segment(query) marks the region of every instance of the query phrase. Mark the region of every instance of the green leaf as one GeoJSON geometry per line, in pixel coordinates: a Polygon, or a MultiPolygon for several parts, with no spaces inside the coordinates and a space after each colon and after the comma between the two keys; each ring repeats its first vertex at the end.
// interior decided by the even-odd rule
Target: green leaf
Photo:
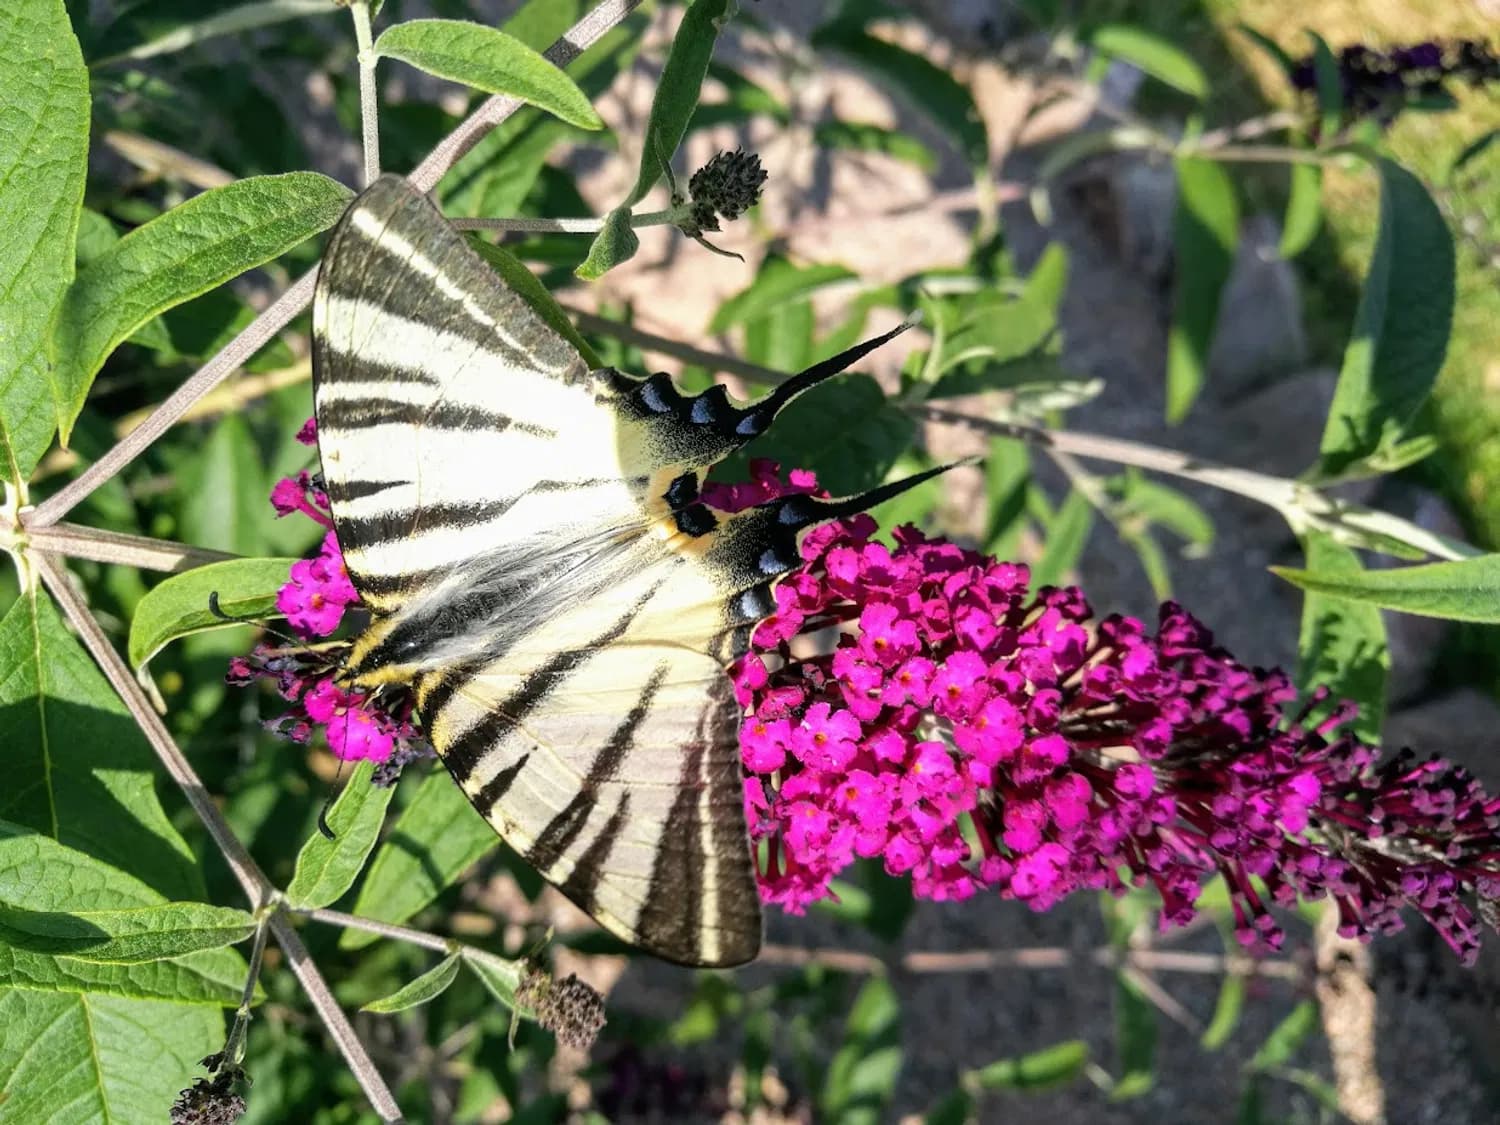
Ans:
{"type": "Polygon", "coordinates": [[[929,172],[935,170],[938,161],[933,151],[920,141],[906,133],[872,124],[832,120],[815,124],[813,143],[819,150],[835,150],[842,149],[887,155],[929,172]]]}
{"type": "Polygon", "coordinates": [[[0,622],[0,730],[4,731],[7,781],[0,789],[0,817],[44,834],[107,863],[126,869],[168,899],[193,900],[204,896],[193,854],[166,817],[154,790],[155,760],[138,728],[101,673],[44,596],[32,592],[18,599],[0,622]]]}
{"type": "Polygon", "coordinates": [[[1182,491],[1133,471],[1126,473],[1119,491],[1118,519],[1163,527],[1192,546],[1201,554],[1212,545],[1215,535],[1214,524],[1204,509],[1182,491]]]}
{"type": "Polygon", "coordinates": [[[162,1122],[178,1091],[191,1083],[200,1059],[223,1046],[224,1015],[216,1008],[84,993],[57,993],[0,985],[0,1091],[0,1119],[8,1123],[46,1122],[63,1125],[103,1122],[162,1122]]]}
{"type": "Polygon", "coordinates": [[[1076,565],[1085,547],[1094,522],[1094,507],[1083,494],[1075,490],[1069,494],[1046,529],[1044,550],[1032,572],[1033,588],[1061,584],[1076,565]]]}
{"type": "Polygon", "coordinates": [[[1200,1036],[1200,1044],[1205,1050],[1216,1051],[1224,1045],[1238,1024],[1243,1008],[1246,988],[1244,975],[1236,973],[1227,973],[1221,983],[1214,1012],[1208,1025],[1200,1036]]]}
{"type": "Polygon", "coordinates": [[[293,878],[285,893],[289,902],[299,909],[325,908],[342,896],[353,884],[377,840],[386,809],[395,790],[394,786],[377,786],[371,783],[375,764],[365,760],[359,764],[328,812],[326,822],[333,840],[316,831],[304,844],[298,856],[293,878]]]}
{"type": "Polygon", "coordinates": [[[677,149],[696,107],[718,35],[730,13],[731,0],[693,0],[680,22],[656,89],[643,138],[640,168],[636,184],[620,209],[627,211],[642,199],[664,174],[663,161],[669,161],[677,149]]]}
{"type": "Polygon", "coordinates": [[[200,20],[180,25],[165,34],[147,40],[119,53],[92,60],[91,66],[100,67],[116,62],[131,60],[137,61],[187,49],[207,40],[227,35],[238,35],[254,29],[308,16],[330,14],[338,9],[328,0],[258,0],[221,11],[200,20]]]}
{"type": "Polygon", "coordinates": [[[1202,99],[1207,95],[1209,87],[1207,77],[1199,65],[1187,54],[1169,42],[1141,28],[1120,24],[1106,24],[1095,29],[1087,40],[1098,51],[1131,64],[1152,77],[1195,98],[1202,99]]]}
{"type": "Polygon", "coordinates": [[[877,975],[866,982],[856,999],[846,1023],[843,1042],[829,1064],[819,1100],[819,1118],[847,1125],[873,1125],[887,1118],[886,1111],[894,1094],[902,1063],[899,999],[890,983],[877,975]]]}
{"type": "MultiPolygon", "coordinates": [[[[241,957],[227,949],[205,949],[163,959],[143,960],[149,937],[139,932],[132,936],[122,914],[166,905],[163,897],[135,877],[19,824],[0,820],[0,899],[9,907],[0,918],[0,985],[31,991],[104,994],[137,999],[160,999],[192,1004],[238,1005],[247,970],[241,957]],[[49,929],[54,944],[67,926],[60,915],[97,913],[125,929],[115,951],[134,963],[113,963],[41,950],[49,929]],[[28,910],[32,915],[25,928],[16,928],[28,910]]],[[[72,924],[72,934],[82,936],[85,928],[95,931],[96,944],[108,950],[109,934],[105,927],[84,921],[72,924]]],[[[226,914],[199,914],[199,922],[215,919],[210,925],[221,936],[232,927],[226,914]]]]}
{"type": "Polygon", "coordinates": [[[1464,147],[1449,167],[1448,176],[1450,181],[1469,164],[1479,158],[1498,142],[1500,142],[1500,127],[1492,128],[1481,134],[1464,147]]]}
{"type": "MultiPolygon", "coordinates": [[[[517,215],[545,167],[549,154],[565,139],[582,139],[587,134],[550,115],[519,113],[481,139],[470,152],[464,155],[440,183],[444,214],[517,215]]],[[[567,66],[567,72],[588,95],[600,96],[631,63],[644,37],[645,16],[637,11],[567,66]]],[[[563,34],[574,21],[569,16],[575,5],[563,0],[544,0],[527,5],[504,28],[534,47],[544,47],[563,34]],[[524,27],[516,27],[525,16],[524,27]]]]}
{"type": "MultiPolygon", "coordinates": [[[[1348,699],[1360,705],[1353,730],[1366,743],[1379,743],[1385,708],[1385,690],[1390,664],[1384,620],[1378,608],[1309,591],[1304,600],[1299,641],[1298,685],[1305,698],[1317,687],[1329,688],[1331,704],[1348,699]]],[[[1359,581],[1365,574],[1354,552],[1325,534],[1309,531],[1302,538],[1308,572],[1359,581]]]]}
{"type": "Polygon", "coordinates": [[[30,911],[8,904],[0,896],[0,941],[22,949],[102,963],[130,963],[160,960],[200,950],[218,948],[242,941],[254,932],[255,920],[244,911],[198,903],[168,903],[158,906],[96,911],[70,910],[30,911]]]}
{"type": "Polygon", "coordinates": [[[1417,615],[1487,624],[1500,622],[1500,554],[1488,554],[1474,558],[1377,571],[1300,570],[1272,566],[1272,572],[1305,590],[1417,615]]]}
{"type": "Polygon", "coordinates": [[[1320,116],[1318,139],[1326,141],[1336,136],[1342,123],[1344,108],[1343,81],[1338,61],[1326,41],[1316,32],[1309,29],[1305,31],[1313,46],[1312,56],[1320,116]]]}
{"type": "Polygon", "coordinates": [[[1289,170],[1289,195],[1283,225],[1283,232],[1279,247],[1279,255],[1285,259],[1294,258],[1309,246],[1320,228],[1322,216],[1321,198],[1323,175],[1322,167],[1313,163],[1293,162],[1289,170]]]}
{"type": "Polygon", "coordinates": [[[204,192],[126,235],[79,274],[64,298],[52,332],[61,398],[60,426],[65,441],[95,375],[112,350],[152,317],[270,260],[334,224],[352,198],[348,188],[318,173],[296,172],[283,175],[254,177],[204,192]]]}
{"type": "Polygon", "coordinates": [[[725,100],[711,103],[698,102],[685,132],[722,124],[743,124],[760,113],[784,125],[790,121],[790,111],[780,100],[739,72],[721,64],[710,62],[707,75],[725,86],[727,96],[725,100]]]}
{"type": "Polygon", "coordinates": [[[66,416],[66,396],[49,361],[48,326],[74,274],[74,244],[78,229],[87,163],[90,111],[89,78],[62,0],[0,4],[0,179],[0,292],[3,296],[4,322],[0,330],[0,478],[18,485],[27,479],[47,448],[60,419],[66,416]]]}
{"type": "Polygon", "coordinates": [[[1177,261],[1172,325],[1169,331],[1167,370],[1167,419],[1175,424],[1184,418],[1198,394],[1206,376],[1206,366],[1219,309],[1220,297],[1233,263],[1239,223],[1238,206],[1232,182],[1221,165],[1195,156],[1176,159],[1178,194],[1174,219],[1174,244],[1177,261]]]}
{"type": "Polygon", "coordinates": [[[485,241],[475,235],[470,235],[470,243],[501,277],[508,286],[522,296],[549,326],[565,338],[579,353],[592,370],[604,366],[593,349],[577,330],[562,308],[551,294],[521,261],[504,248],[485,241]]]}
{"type": "Polygon", "coordinates": [[[857,281],[857,275],[844,267],[832,263],[801,267],[774,253],[766,258],[750,285],[722,303],[710,322],[709,331],[716,334],[757,319],[786,304],[809,297],[832,286],[857,281]]]}
{"type": "Polygon", "coordinates": [[[966,1125],[974,1116],[975,1110],[974,1099],[963,1090],[954,1090],[941,1099],[923,1118],[923,1125],[966,1125]]]}
{"type": "Polygon", "coordinates": [[[965,1073],[965,1085],[985,1090],[1041,1090],[1065,1084],[1074,1080],[1081,1074],[1089,1059],[1089,1047],[1083,1040],[1069,1040],[1019,1057],[1000,1060],[965,1073]]]}
{"type": "Polygon", "coordinates": [[[1122,1101],[1139,1096],[1152,1088],[1155,1082],[1155,1064],[1158,1027],[1155,1011],[1133,982],[1122,974],[1116,977],[1115,1002],[1115,1016],[1117,1049],[1119,1054],[1121,1074],[1110,1096],[1112,1101],[1122,1101]]]}
{"type": "Polygon", "coordinates": [[[631,224],[631,215],[627,208],[618,208],[605,216],[603,227],[592,242],[586,260],[575,269],[575,275],[584,280],[596,280],[611,269],[634,256],[639,247],[639,240],[631,224]]]}
{"type": "Polygon", "coordinates": [[[1299,1003],[1288,1016],[1283,1019],[1265,1040],[1248,1065],[1252,1070],[1265,1071],[1286,1066],[1298,1048],[1319,1026],[1318,1006],[1313,1000],[1304,1000],[1299,1003]]]}
{"type": "Polygon", "coordinates": [[[603,123],[585,95],[565,73],[532,48],[507,33],[470,21],[439,19],[414,19],[391,26],[379,36],[374,45],[377,55],[398,59],[436,76],[456,81],[491,94],[506,94],[532,104],[577,127],[592,130],[603,129],[603,123]]]}
{"type": "Polygon", "coordinates": [[[461,957],[465,965],[471,969],[495,998],[512,1010],[526,1011],[517,1001],[516,993],[520,986],[523,975],[523,963],[503,959],[471,947],[465,947],[461,952],[461,957]]]}
{"type": "Polygon", "coordinates": [[[456,979],[460,966],[460,954],[454,951],[435,966],[389,995],[364,1005],[362,1011],[378,1013],[394,1013],[424,1004],[442,994],[456,979]]]}
{"type": "Polygon", "coordinates": [[[948,135],[972,169],[983,169],[989,160],[988,137],[971,92],[945,69],[934,64],[921,55],[869,34],[855,21],[837,20],[815,31],[811,39],[814,47],[836,51],[872,73],[880,83],[901,95],[936,126],[948,135]]]}
{"type": "Polygon", "coordinates": [[[1296,63],[1276,41],[1258,30],[1245,24],[1236,24],[1236,30],[1243,34],[1261,48],[1265,54],[1280,67],[1286,79],[1290,81],[1296,69],[1296,63]]]}
{"type": "Polygon", "coordinates": [[[209,611],[210,594],[217,594],[220,612],[231,617],[265,618],[275,615],[277,592],[288,580],[292,559],[235,559],[206,565],[168,578],[147,592],[138,604],[131,621],[127,652],[132,667],[140,668],[170,642],[198,632],[234,627],[236,623],[227,621],[209,611]]]}
{"type": "Polygon", "coordinates": [[[721,479],[744,479],[749,458],[767,457],[780,461],[784,468],[802,467],[816,471],[820,483],[834,495],[847,495],[878,486],[910,446],[916,425],[910,415],[889,401],[879,384],[870,376],[857,374],[832,377],[791,402],[767,433],[724,462],[721,479]]]}
{"type": "Polygon", "coordinates": [[[1373,254],[1321,444],[1321,470],[1330,476],[1398,439],[1428,395],[1444,361],[1451,327],[1455,297],[1455,258],[1453,240],[1435,203],[1419,179],[1384,157],[1374,159],[1381,179],[1380,223],[1373,254]]]}
{"type": "Polygon", "coordinates": [[[989,453],[985,461],[987,518],[983,549],[985,553],[1003,560],[1015,558],[1018,550],[1020,537],[1025,528],[1026,496],[1031,480],[1029,449],[1024,442],[1007,438],[994,438],[991,443],[989,453]]]}
{"type": "MultiPolygon", "coordinates": [[[[353,911],[357,915],[397,924],[403,923],[430,903],[480,858],[500,844],[494,829],[480,816],[445,771],[436,770],[423,779],[413,799],[396,820],[378,851],[362,884],[353,911]]],[[[339,940],[343,949],[358,949],[372,943],[377,935],[348,929],[339,940]]]]}

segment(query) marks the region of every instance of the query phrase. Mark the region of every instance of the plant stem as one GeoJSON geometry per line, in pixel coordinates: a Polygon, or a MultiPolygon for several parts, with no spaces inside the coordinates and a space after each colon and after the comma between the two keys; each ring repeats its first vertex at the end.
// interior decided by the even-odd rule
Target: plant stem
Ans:
{"type": "MultiPolygon", "coordinates": [[[[172,778],[193,808],[253,906],[258,910],[272,906],[279,894],[234,833],[126,666],[54,556],[37,552],[30,556],[42,579],[172,778]]],[[[308,996],[377,1113],[386,1121],[399,1121],[402,1115],[391,1093],[284,913],[275,907],[268,924],[308,996]]]]}
{"type": "Polygon", "coordinates": [[[146,537],[91,528],[69,523],[60,523],[53,526],[27,530],[25,538],[30,549],[67,557],[173,573],[178,573],[211,563],[240,557],[233,554],[146,537]]]}
{"type": "Polygon", "coordinates": [[[324,908],[300,909],[292,907],[293,911],[310,919],[344,928],[366,931],[444,953],[452,953],[462,946],[459,942],[420,930],[324,908]]]}
{"type": "Polygon", "coordinates": [[[378,57],[374,51],[369,0],[351,0],[350,9],[356,35],[362,133],[364,172],[364,185],[368,186],[380,176],[380,162],[376,68],[378,57]]]}
{"type": "MultiPolygon", "coordinates": [[[[511,218],[478,218],[454,218],[451,225],[461,230],[479,230],[509,232],[596,234],[604,227],[604,220],[599,218],[564,218],[558,219],[517,217],[511,218]]],[[[676,224],[683,216],[675,208],[631,216],[631,227],[637,229],[651,226],[676,224]]]]}
{"type": "Polygon", "coordinates": [[[251,1016],[251,1010],[255,992],[263,961],[263,956],[273,910],[263,909],[258,919],[251,951],[248,961],[248,971],[240,1005],[237,1009],[223,1052],[225,1066],[238,1066],[243,1059],[245,1038],[251,1016]]]}
{"type": "Polygon", "coordinates": [[[94,490],[112,478],[177,421],[196,403],[284,328],[310,301],[318,271],[310,269],[230,342],[156,408],[149,417],[74,480],[30,512],[24,523],[29,530],[53,525],[94,490]]]}
{"type": "MultiPolygon", "coordinates": [[[[117,444],[79,477],[31,512],[26,526],[33,528],[53,525],[87,495],[114,476],[181,417],[196,402],[244,362],[308,305],[315,285],[316,270],[310,270],[166,400],[131,435],[117,444]]],[[[444,173],[488,131],[512,115],[523,104],[514,98],[496,96],[488,99],[433,150],[409,177],[418,190],[430,191],[444,173]]],[[[603,0],[551,46],[544,56],[557,66],[566,65],[625,18],[642,0],[603,0]]]]}

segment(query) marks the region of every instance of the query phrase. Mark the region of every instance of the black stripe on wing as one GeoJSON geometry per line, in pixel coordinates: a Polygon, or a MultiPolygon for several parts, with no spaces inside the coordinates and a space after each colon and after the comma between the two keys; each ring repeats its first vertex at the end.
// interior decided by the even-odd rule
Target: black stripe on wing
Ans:
{"type": "Polygon", "coordinates": [[[512,428],[543,438],[557,438],[556,430],[478,407],[439,399],[431,404],[421,404],[394,398],[370,397],[366,398],[336,398],[325,402],[318,412],[320,433],[371,426],[401,424],[424,428],[498,433],[512,428]]]}
{"type": "MultiPolygon", "coordinates": [[[[490,707],[490,713],[439,749],[445,764],[456,781],[463,785],[485,755],[506,730],[519,724],[565,682],[572,672],[587,661],[594,651],[622,636],[660,586],[655,583],[613,623],[582,648],[558,653],[527,675],[516,692],[490,707]]],[[[425,690],[419,697],[424,717],[437,718],[448,703],[474,676],[473,670],[444,677],[425,690]]]]}
{"type": "MultiPolygon", "coordinates": [[[[595,758],[572,801],[545,826],[527,853],[527,859],[543,871],[550,870],[565,855],[596,805],[603,785],[618,780],[620,768],[632,748],[636,733],[649,714],[652,702],[666,673],[665,666],[654,671],[631,710],[617,726],[595,758]]],[[[587,910],[593,910],[593,893],[599,873],[597,868],[591,872],[574,871],[574,880],[586,898],[578,903],[587,910]]]]}

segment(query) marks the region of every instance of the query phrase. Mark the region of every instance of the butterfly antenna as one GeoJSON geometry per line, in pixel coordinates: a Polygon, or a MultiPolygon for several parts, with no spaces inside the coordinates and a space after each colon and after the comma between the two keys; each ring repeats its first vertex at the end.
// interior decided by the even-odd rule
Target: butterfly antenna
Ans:
{"type": "Polygon", "coordinates": [[[270,625],[264,619],[251,615],[242,616],[230,614],[221,607],[218,591],[211,591],[208,595],[208,610],[213,617],[228,623],[254,624],[261,627],[269,634],[294,646],[306,645],[305,639],[296,637],[270,625]]]}
{"type": "MultiPolygon", "coordinates": [[[[327,815],[337,794],[331,792],[325,799],[318,815],[317,826],[320,833],[329,840],[336,840],[336,834],[328,824],[327,815]]],[[[345,762],[343,758],[339,758],[334,781],[334,785],[340,780],[345,762]]],[[[347,711],[345,717],[346,733],[347,738],[347,711]]]]}

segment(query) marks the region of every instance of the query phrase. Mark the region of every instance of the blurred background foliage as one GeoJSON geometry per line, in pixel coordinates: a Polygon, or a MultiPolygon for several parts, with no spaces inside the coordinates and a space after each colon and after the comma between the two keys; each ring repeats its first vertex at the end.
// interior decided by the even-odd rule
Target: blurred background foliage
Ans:
{"type": "MultiPolygon", "coordinates": [[[[1026,84],[1072,121],[1030,143],[1059,206],[1098,208],[1087,172],[1123,155],[1110,144],[1067,157],[1067,143],[1112,106],[1172,136],[1314,107],[1246,26],[1301,57],[1311,27],[1333,46],[1484,36],[1494,22],[1475,6],[1424,0],[1305,0],[1293,12],[1271,0],[1022,0],[1018,4],[746,4],[725,35],[677,165],[681,177],[714,149],[765,144],[773,178],[791,185],[723,238],[753,269],[666,235],[594,290],[572,277],[587,240],[549,233],[506,242],[565,304],[637,329],[586,333],[604,362],[641,372],[669,363],[687,388],[704,386],[713,372],[654,338],[665,336],[776,371],[798,370],[921,307],[928,336],[801,400],[753,454],[813,468],[833,492],[854,491],[952,453],[904,407],[982,392],[1016,419],[1056,422],[1103,390],[1070,350],[1064,293],[1093,266],[1028,217],[1029,237],[1013,231],[1014,209],[1038,207],[1003,95],[1026,84]],[[883,216],[829,226],[821,243],[793,237],[815,220],[871,211],[873,197],[892,211],[936,206],[962,230],[954,259],[907,268],[895,236],[878,270],[883,216]],[[676,303],[702,274],[711,305],[676,303]]],[[[392,802],[397,816],[351,908],[389,914],[513,958],[555,925],[558,963],[610,991],[610,1022],[590,1058],[562,1051],[530,1022],[512,1033],[509,1013],[471,984],[397,1017],[360,1015],[358,1025],[413,1121],[681,1120],[959,1121],[1043,1112],[1049,1120],[1332,1121],[1342,1109],[1306,976],[1239,973],[1226,896],[1210,891],[1210,923],[1161,940],[1145,893],[1033,918],[1012,904],[914,905],[906,885],[865,867],[809,920],[775,919],[766,961],[737,975],[690,974],[646,963],[595,931],[487,834],[458,828],[470,811],[443,778],[406,777],[392,802]],[[1163,949],[1193,968],[1162,980],[1163,949]],[[979,968],[941,959],[978,949],[979,968]]],[[[202,36],[229,0],[69,1],[90,71],[95,120],[79,264],[196,192],[246,176],[312,168],[353,184],[358,172],[355,48],[345,12],[303,4],[294,17],[226,35],[202,36]]],[[[1500,361],[1497,357],[1500,145],[1481,147],[1500,125],[1496,89],[1454,85],[1451,102],[1414,108],[1367,137],[1425,180],[1458,238],[1458,300],[1452,342],[1426,418],[1438,450],[1405,476],[1443,497],[1477,544],[1500,543],[1500,361]]],[[[322,535],[308,520],[271,518],[269,488],[310,461],[293,436],[310,411],[305,316],[70,519],[255,557],[305,555],[322,535]]],[[[1216,516],[1184,491],[1130,472],[1081,480],[1034,468],[1023,446],[999,440],[983,475],[919,489],[881,512],[882,522],[929,522],[997,554],[1027,557],[1041,583],[1090,575],[1088,545],[1100,512],[1118,533],[1104,557],[1140,601],[1167,594],[1182,571],[1213,566],[1216,516]]],[[[645,115],[680,6],[648,2],[568,69],[611,126],[599,135],[526,110],[484,139],[441,184],[438,197],[451,215],[601,215],[632,182],[645,115]]],[[[269,876],[284,887],[334,778],[334,762],[261,733],[275,700],[224,686],[225,661],[250,646],[249,628],[189,636],[150,664],[174,733],[269,876]]],[[[317,260],[319,240],[148,322],[107,361],[81,417],[71,452],[49,453],[32,485],[38,501],[97,456],[317,260]]],[[[1295,267],[1307,342],[1296,369],[1336,366],[1348,339],[1378,224],[1378,181],[1367,168],[1329,164],[1295,267]]],[[[359,1096],[272,950],[249,1045],[249,1122],[369,1120],[359,1096]]],[[[1216,266],[1172,246],[1171,229],[1141,252],[1167,261],[1141,288],[1224,284],[1245,214],[1287,217],[1294,181],[1284,162],[1227,165],[1233,203],[1216,266]]],[[[384,65],[380,118],[385,168],[409,169],[478,102],[457,87],[384,65]]],[[[431,965],[431,954],[395,941],[362,942],[310,925],[304,936],[348,1009],[384,997],[431,965]]],[[[579,0],[386,0],[382,25],[419,15],[480,19],[543,49],[589,6],[579,0]]],[[[124,567],[76,564],[93,608],[120,642],[152,577],[124,567]]],[[[1440,679],[1490,687],[1499,666],[1493,635],[1473,629],[1446,649],[1440,679]]],[[[201,855],[211,902],[237,902],[240,893],[179,797],[162,790],[174,823],[201,855]]],[[[1465,1064],[1450,1061],[1445,1121],[1490,1120],[1486,1090],[1465,1064]]],[[[1429,1096],[1419,1051],[1389,1074],[1392,1119],[1429,1096]]],[[[1450,1026],[1437,1015],[1414,1026],[1446,1057],[1450,1026]]],[[[1160,366],[1148,410],[1159,419],[1169,398],[1160,366]]],[[[1258,372],[1256,387],[1296,371],[1258,372]]],[[[1326,401],[1291,407],[1321,418],[1326,401]]]]}

